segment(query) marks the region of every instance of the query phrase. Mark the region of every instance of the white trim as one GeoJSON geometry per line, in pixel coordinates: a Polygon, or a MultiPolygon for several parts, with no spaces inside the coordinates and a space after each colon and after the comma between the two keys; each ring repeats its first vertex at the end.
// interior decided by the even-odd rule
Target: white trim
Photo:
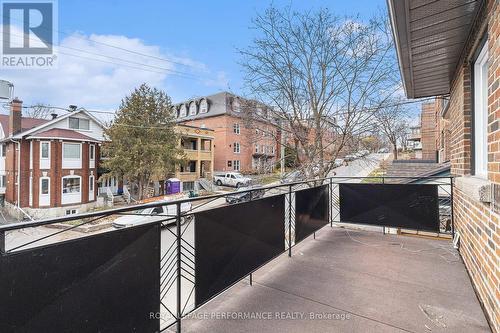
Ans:
{"type": "Polygon", "coordinates": [[[39,169],[50,169],[51,153],[51,142],[49,141],[40,141],[39,144],[39,169]],[[43,148],[42,150],[42,148],[44,144],[48,144],[48,157],[44,158],[42,155],[43,148]]]}
{"type": "Polygon", "coordinates": [[[50,177],[40,177],[39,180],[39,205],[40,207],[45,206],[50,206],[50,177]],[[48,190],[47,194],[43,194],[42,191],[42,182],[43,180],[47,180],[48,182],[48,190]]]}
{"type": "Polygon", "coordinates": [[[488,43],[485,43],[478,57],[474,63],[474,148],[474,173],[476,177],[487,178],[488,174],[488,141],[487,137],[488,133],[488,43]]]}
{"type": "Polygon", "coordinates": [[[81,169],[82,167],[82,143],[68,142],[63,142],[62,145],[62,154],[61,152],[62,158],[62,168],[65,169],[81,169]],[[79,145],[79,158],[65,158],[64,155],[64,146],[66,145],[79,145]]]}
{"type": "Polygon", "coordinates": [[[95,176],[93,175],[89,175],[88,194],[88,200],[90,201],[94,201],[95,199],[95,176]],[[92,186],[92,190],[91,188],[92,186]]]}
{"type": "Polygon", "coordinates": [[[92,142],[97,144],[102,142],[101,140],[95,139],[89,137],[84,139],[84,138],[79,139],[75,138],[64,137],[60,137],[52,136],[54,137],[38,136],[30,136],[26,138],[28,139],[47,140],[61,140],[66,141],[85,142],[92,142]]]}
{"type": "Polygon", "coordinates": [[[100,120],[99,120],[90,113],[83,109],[81,109],[76,111],[67,113],[67,114],[61,116],[40,125],[28,130],[19,133],[11,137],[14,139],[20,139],[29,134],[39,131],[39,130],[49,126],[67,118],[71,116],[73,116],[79,113],[82,113],[86,115],[99,125],[102,129],[105,129],[105,127],[100,120]]]}
{"type": "Polygon", "coordinates": [[[81,203],[82,199],[82,177],[78,175],[70,175],[62,177],[61,182],[61,204],[72,204],[81,203]],[[64,192],[64,180],[68,178],[79,178],[79,192],[65,193],[64,192]]]}
{"type": "Polygon", "coordinates": [[[95,169],[96,153],[96,145],[94,144],[89,144],[89,168],[93,169],[94,167],[95,169]],[[93,157],[91,156],[91,152],[93,149],[93,157]]]}

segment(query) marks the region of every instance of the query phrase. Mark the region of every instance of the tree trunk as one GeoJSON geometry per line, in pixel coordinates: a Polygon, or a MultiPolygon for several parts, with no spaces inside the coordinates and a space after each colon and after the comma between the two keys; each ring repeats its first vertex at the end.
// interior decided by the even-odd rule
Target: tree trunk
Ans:
{"type": "Polygon", "coordinates": [[[143,200],[144,199],[143,195],[144,197],[143,181],[142,177],[140,178],[139,179],[138,185],[139,189],[138,188],[139,193],[138,194],[139,200],[143,200]]]}
{"type": "Polygon", "coordinates": [[[393,144],[393,152],[394,160],[397,160],[398,158],[398,154],[397,145],[393,144]]]}

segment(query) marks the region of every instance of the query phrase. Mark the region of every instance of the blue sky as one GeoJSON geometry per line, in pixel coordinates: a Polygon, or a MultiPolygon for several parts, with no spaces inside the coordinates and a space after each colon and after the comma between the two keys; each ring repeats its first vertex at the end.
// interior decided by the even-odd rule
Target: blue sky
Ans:
{"type": "MultiPolygon", "coordinates": [[[[100,1],[94,0],[78,1],[60,0],[58,4],[59,32],[59,39],[61,52],[85,55],[87,59],[59,54],[59,70],[1,70],[0,78],[12,81],[16,88],[16,94],[27,103],[41,102],[56,105],[74,104],[96,109],[115,109],[124,95],[140,82],[144,81],[164,89],[176,102],[193,97],[225,90],[242,93],[242,77],[237,50],[250,44],[254,33],[250,28],[252,16],[268,8],[272,1],[176,1],[100,1]],[[134,61],[195,75],[195,80],[182,78],[177,76],[154,73],[96,61],[87,58],[97,58],[92,54],[101,54],[108,56],[107,61],[113,62],[112,57],[134,61]],[[104,44],[109,44],[135,50],[189,65],[185,66],[142,57],[108,47],[104,44]],[[101,44],[92,43],[98,40],[101,44]]],[[[295,10],[307,10],[327,7],[340,16],[359,15],[362,20],[370,17],[375,11],[386,11],[386,0],[341,1],[299,0],[272,2],[276,6],[292,5],[295,10]]]]}

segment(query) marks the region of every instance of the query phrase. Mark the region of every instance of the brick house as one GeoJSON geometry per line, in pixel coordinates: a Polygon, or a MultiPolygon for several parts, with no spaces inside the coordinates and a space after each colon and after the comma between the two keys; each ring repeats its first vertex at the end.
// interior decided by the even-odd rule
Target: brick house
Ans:
{"type": "Polygon", "coordinates": [[[450,159],[451,173],[457,177],[454,182],[454,212],[456,233],[459,237],[460,253],[494,332],[500,332],[500,179],[500,0],[452,1],[409,1],[388,0],[388,4],[403,82],[406,94],[410,98],[440,96],[442,101],[437,139],[442,150],[442,160],[450,159]]]}
{"type": "Polygon", "coordinates": [[[4,194],[5,208],[13,215],[21,217],[46,218],[85,211],[97,204],[97,186],[100,146],[103,140],[103,125],[94,117],[83,109],[60,116],[54,115],[51,120],[22,117],[22,101],[15,99],[11,102],[10,115],[0,115],[1,165],[1,189],[4,194]]]}
{"type": "Polygon", "coordinates": [[[227,92],[223,92],[176,104],[173,111],[178,122],[183,124],[197,127],[213,129],[214,143],[214,171],[223,171],[262,172],[268,172],[273,170],[279,157],[278,138],[279,134],[276,127],[270,122],[251,120],[246,116],[252,112],[265,112],[264,107],[255,104],[243,98],[227,92]]]}

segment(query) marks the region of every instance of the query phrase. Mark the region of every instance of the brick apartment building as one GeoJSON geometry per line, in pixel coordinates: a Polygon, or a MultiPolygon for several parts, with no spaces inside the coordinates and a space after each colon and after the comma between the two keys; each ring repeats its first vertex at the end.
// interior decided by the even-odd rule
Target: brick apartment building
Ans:
{"type": "Polygon", "coordinates": [[[214,171],[268,172],[273,170],[279,157],[278,140],[278,132],[276,126],[269,122],[250,120],[248,114],[255,112],[261,113],[265,112],[265,108],[243,98],[227,92],[223,92],[180,103],[175,106],[173,111],[178,122],[187,125],[212,129],[214,138],[214,171]]]}
{"type": "Polygon", "coordinates": [[[449,120],[444,117],[446,111],[447,111],[449,99],[440,97],[433,101],[424,103],[422,104],[420,124],[419,139],[421,141],[422,153],[421,159],[429,161],[441,163],[448,162],[450,159],[450,153],[449,149],[450,145],[450,141],[449,120]]]}
{"type": "Polygon", "coordinates": [[[459,237],[459,250],[494,333],[500,330],[500,152],[500,0],[452,1],[410,1],[388,0],[389,11],[406,93],[409,98],[440,96],[435,126],[439,126],[435,140],[439,142],[440,160],[450,159],[452,174],[456,176],[454,183],[454,212],[456,233],[459,237]]]}
{"type": "Polygon", "coordinates": [[[11,102],[10,115],[0,115],[0,139],[1,143],[0,172],[0,189],[4,196],[5,208],[13,215],[21,217],[28,215],[35,218],[44,218],[81,212],[95,206],[97,201],[97,187],[100,147],[103,137],[103,126],[97,119],[83,109],[60,116],[54,115],[51,120],[22,117],[22,101],[15,99],[11,102]]]}

